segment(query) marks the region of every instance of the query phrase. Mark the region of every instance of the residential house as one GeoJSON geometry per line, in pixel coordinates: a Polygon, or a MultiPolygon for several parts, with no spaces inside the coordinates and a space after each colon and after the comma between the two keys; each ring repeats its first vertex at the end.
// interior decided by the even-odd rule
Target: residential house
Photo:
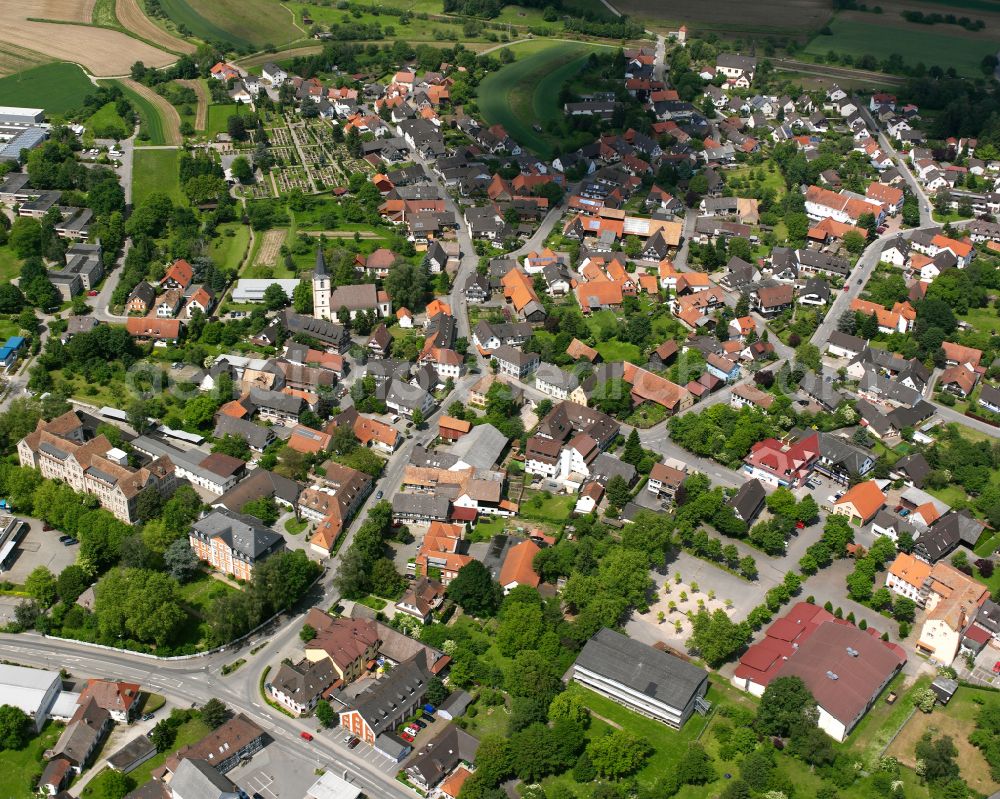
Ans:
{"type": "Polygon", "coordinates": [[[746,524],[748,529],[764,507],[767,495],[762,483],[757,479],[751,479],[744,482],[733,496],[726,502],[733,510],[735,516],[746,524]]]}

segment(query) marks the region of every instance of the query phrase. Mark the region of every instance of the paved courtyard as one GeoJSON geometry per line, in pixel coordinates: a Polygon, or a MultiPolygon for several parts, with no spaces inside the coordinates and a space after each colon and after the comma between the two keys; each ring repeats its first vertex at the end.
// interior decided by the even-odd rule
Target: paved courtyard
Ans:
{"type": "Polygon", "coordinates": [[[76,562],[79,545],[65,546],[58,540],[62,533],[57,530],[44,531],[41,520],[19,517],[29,524],[29,531],[21,540],[7,570],[0,573],[0,581],[6,581],[19,585],[23,585],[28,575],[38,566],[46,566],[52,573],[57,575],[67,566],[76,562]]]}

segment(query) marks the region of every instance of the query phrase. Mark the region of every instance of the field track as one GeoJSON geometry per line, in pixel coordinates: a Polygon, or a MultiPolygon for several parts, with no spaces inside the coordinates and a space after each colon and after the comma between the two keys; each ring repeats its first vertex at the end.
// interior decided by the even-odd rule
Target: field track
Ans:
{"type": "Polygon", "coordinates": [[[176,108],[164,98],[147,87],[129,78],[123,78],[120,82],[145,99],[157,109],[163,125],[164,145],[181,145],[183,140],[180,131],[181,120],[176,108]]]}
{"type": "Polygon", "coordinates": [[[235,63],[245,68],[264,65],[270,61],[280,60],[283,61],[298,57],[313,55],[322,52],[323,46],[320,44],[311,44],[284,50],[273,53],[263,53],[236,60],[235,63]]]}
{"type": "Polygon", "coordinates": [[[131,37],[119,31],[95,27],[91,23],[94,0],[0,0],[0,50],[12,45],[17,48],[27,48],[55,60],[78,63],[97,77],[127,74],[135,61],[141,60],[148,66],[161,67],[173,62],[176,56],[131,37]],[[33,21],[28,18],[58,20],[67,24],[33,21]]]}
{"type": "Polygon", "coordinates": [[[784,58],[774,58],[773,62],[775,69],[781,71],[788,71],[833,79],[865,81],[885,85],[902,85],[906,83],[906,78],[881,73],[829,65],[824,65],[784,58]]]}
{"type": "Polygon", "coordinates": [[[207,124],[208,106],[210,100],[207,89],[199,80],[177,80],[178,84],[188,87],[194,90],[198,97],[198,101],[194,125],[195,130],[200,131],[205,130],[207,124]]]}
{"type": "Polygon", "coordinates": [[[146,16],[141,7],[138,0],[116,0],[115,5],[116,16],[123,27],[140,37],[173,52],[180,53],[194,53],[196,49],[195,45],[174,36],[158,26],[146,16]]]}

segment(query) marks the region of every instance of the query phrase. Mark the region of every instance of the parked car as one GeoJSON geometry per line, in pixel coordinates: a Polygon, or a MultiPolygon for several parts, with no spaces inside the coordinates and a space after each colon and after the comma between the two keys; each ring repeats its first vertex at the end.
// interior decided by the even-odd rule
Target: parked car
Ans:
{"type": "Polygon", "coordinates": [[[91,290],[87,292],[87,296],[90,297],[94,297],[98,296],[99,291],[95,290],[91,290]]]}
{"type": "Polygon", "coordinates": [[[77,539],[73,538],[69,538],[69,539],[63,542],[64,546],[71,546],[76,544],[79,543],[77,539]]]}
{"type": "Polygon", "coordinates": [[[360,743],[360,739],[356,737],[352,737],[348,743],[348,748],[352,750],[357,747],[360,743]]]}
{"type": "Polygon", "coordinates": [[[993,672],[996,674],[1000,674],[1000,660],[999,660],[997,661],[996,661],[993,667],[993,672]]]}
{"type": "Polygon", "coordinates": [[[399,737],[406,742],[411,743],[414,741],[414,736],[406,732],[402,732],[399,737]]]}
{"type": "Polygon", "coordinates": [[[145,713],[141,718],[142,721],[148,721],[153,719],[155,714],[151,713],[145,713]]]}
{"type": "Polygon", "coordinates": [[[71,536],[64,534],[59,536],[59,539],[60,543],[65,543],[71,540],[71,536]]]}
{"type": "Polygon", "coordinates": [[[426,723],[421,720],[418,719],[413,721],[413,724],[420,728],[421,729],[425,729],[427,725],[426,724],[426,723]]]}
{"type": "Polygon", "coordinates": [[[300,732],[300,736],[303,740],[308,741],[313,741],[313,735],[306,731],[300,732]]]}
{"type": "Polygon", "coordinates": [[[354,736],[350,733],[349,733],[344,736],[343,741],[345,744],[350,742],[354,736]]]}

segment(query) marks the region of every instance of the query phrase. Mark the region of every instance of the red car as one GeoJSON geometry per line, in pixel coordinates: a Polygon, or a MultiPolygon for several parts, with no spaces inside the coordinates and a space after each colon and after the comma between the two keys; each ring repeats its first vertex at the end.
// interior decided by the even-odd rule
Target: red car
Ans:
{"type": "Polygon", "coordinates": [[[800,520],[801,521],[797,521],[795,525],[796,529],[804,529],[806,525],[805,524],[804,522],[800,520]]]}
{"type": "Polygon", "coordinates": [[[88,290],[87,296],[91,297],[95,297],[98,296],[98,291],[94,290],[90,290],[89,292],[88,290]]]}
{"type": "Polygon", "coordinates": [[[414,742],[414,736],[407,732],[403,732],[398,736],[402,739],[407,742],[414,742]]]}
{"type": "Polygon", "coordinates": [[[1000,674],[1000,660],[999,660],[997,661],[996,661],[993,667],[993,672],[996,674],[1000,674]]]}
{"type": "Polygon", "coordinates": [[[301,738],[306,741],[313,741],[313,736],[310,732],[303,731],[299,734],[301,738]]]}

